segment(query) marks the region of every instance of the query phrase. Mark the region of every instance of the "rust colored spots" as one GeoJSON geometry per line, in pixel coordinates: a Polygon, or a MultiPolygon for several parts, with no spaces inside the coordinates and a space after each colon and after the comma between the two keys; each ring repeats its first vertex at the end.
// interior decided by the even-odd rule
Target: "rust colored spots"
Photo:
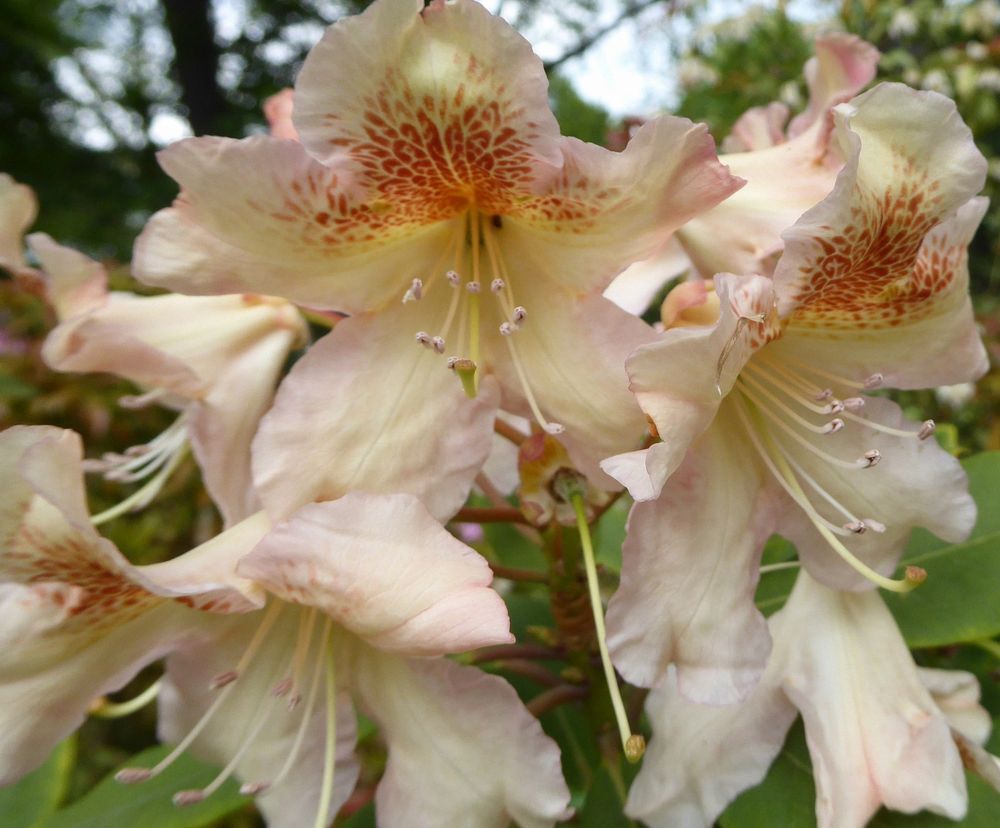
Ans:
{"type": "Polygon", "coordinates": [[[943,234],[929,234],[938,221],[936,183],[915,175],[913,163],[901,162],[896,177],[898,184],[885,192],[873,192],[858,185],[847,223],[842,228],[820,227],[813,239],[813,247],[801,266],[792,325],[841,329],[893,327],[922,317],[932,310],[930,299],[950,287],[964,260],[964,246],[952,242],[943,234]]]}

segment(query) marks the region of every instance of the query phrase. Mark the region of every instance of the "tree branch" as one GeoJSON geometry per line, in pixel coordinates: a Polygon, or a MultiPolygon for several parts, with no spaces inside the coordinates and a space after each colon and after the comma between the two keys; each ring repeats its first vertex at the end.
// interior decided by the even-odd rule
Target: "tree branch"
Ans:
{"type": "MultiPolygon", "coordinates": [[[[578,42],[561,56],[553,60],[544,63],[544,69],[548,74],[569,60],[582,54],[627,20],[635,17],[645,10],[665,1],[666,0],[637,0],[637,2],[628,3],[617,18],[604,26],[582,36],[578,42]]],[[[671,14],[676,3],[670,2],[671,14]]]]}

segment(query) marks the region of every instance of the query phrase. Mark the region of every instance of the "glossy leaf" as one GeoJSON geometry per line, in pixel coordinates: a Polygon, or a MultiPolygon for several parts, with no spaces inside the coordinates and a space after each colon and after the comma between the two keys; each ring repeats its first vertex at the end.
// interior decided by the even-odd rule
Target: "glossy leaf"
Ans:
{"type": "Polygon", "coordinates": [[[6,828],[42,828],[46,823],[46,818],[55,811],[66,794],[76,757],[76,740],[72,738],[58,745],[45,763],[11,787],[0,790],[0,823],[6,828]]]}

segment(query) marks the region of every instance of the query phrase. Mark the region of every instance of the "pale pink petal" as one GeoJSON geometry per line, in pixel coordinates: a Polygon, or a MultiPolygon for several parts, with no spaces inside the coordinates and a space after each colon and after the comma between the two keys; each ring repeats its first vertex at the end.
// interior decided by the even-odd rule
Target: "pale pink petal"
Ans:
{"type": "Polygon", "coordinates": [[[28,269],[23,254],[23,235],[34,222],[38,209],[37,201],[33,191],[26,185],[18,183],[8,174],[0,173],[0,266],[16,274],[28,269]]]}
{"type": "Polygon", "coordinates": [[[261,506],[253,485],[251,469],[251,444],[262,418],[271,406],[282,369],[296,339],[295,330],[278,328],[248,344],[244,351],[235,355],[204,398],[189,407],[186,422],[191,445],[202,471],[205,485],[229,526],[250,515],[261,506]]]}
{"type": "Polygon", "coordinates": [[[82,724],[94,699],[122,688],[145,666],[191,638],[192,614],[175,605],[165,604],[145,608],[137,606],[131,616],[123,612],[105,624],[88,609],[94,602],[85,590],[65,584],[41,583],[27,585],[0,583],[0,644],[4,653],[0,665],[0,726],[4,735],[0,743],[0,786],[7,786],[42,763],[56,745],[82,724]]]}
{"type": "Polygon", "coordinates": [[[993,721],[989,712],[980,703],[980,687],[979,680],[974,674],[960,670],[952,670],[918,667],[917,674],[922,684],[929,692],[934,702],[944,715],[951,727],[976,744],[984,746],[993,728],[993,721]]]}
{"type": "Polygon", "coordinates": [[[570,816],[568,790],[562,775],[558,746],[543,732],[537,720],[524,708],[513,688],[500,678],[445,660],[417,661],[359,648],[355,657],[352,680],[364,706],[379,725],[389,747],[388,764],[375,796],[378,825],[447,828],[460,825],[481,828],[506,828],[512,821],[522,828],[547,828],[570,816]]]}
{"type": "Polygon", "coordinates": [[[810,96],[808,108],[793,119],[789,125],[789,138],[794,138],[807,131],[817,134],[829,128],[826,122],[831,108],[852,98],[865,86],[873,80],[881,54],[875,47],[854,35],[843,33],[830,33],[817,38],[815,42],[815,56],[807,61],[804,71],[809,88],[810,96]]]}
{"type": "Polygon", "coordinates": [[[817,818],[820,828],[862,828],[881,805],[911,814],[924,808],[957,820],[966,814],[966,791],[962,763],[946,721],[920,680],[908,649],[880,596],[874,591],[858,594],[833,592],[802,573],[786,606],[772,626],[784,678],[781,687],[803,714],[817,788],[817,818]]]}
{"type": "Polygon", "coordinates": [[[447,369],[445,359],[413,341],[417,329],[408,329],[408,308],[424,302],[404,304],[376,316],[362,315],[343,320],[299,361],[281,385],[271,412],[265,416],[253,445],[253,475],[264,506],[276,518],[284,517],[306,502],[336,498],[353,489],[378,492],[406,492],[419,496],[436,517],[446,521],[462,505],[490,450],[498,394],[493,381],[483,381],[477,399],[468,400],[456,375],[447,369]]]}
{"type": "MultiPolygon", "coordinates": [[[[300,611],[287,608],[261,644],[249,667],[230,686],[212,690],[212,679],[233,669],[247,648],[260,622],[260,616],[222,619],[206,625],[213,637],[177,649],[167,659],[165,676],[159,699],[159,736],[165,742],[176,743],[183,739],[222,692],[229,694],[190,747],[193,754],[224,767],[249,737],[249,745],[236,764],[235,774],[243,784],[274,783],[291,752],[304,716],[309,719],[301,746],[285,779],[258,795],[256,803],[272,828],[313,828],[324,771],[326,708],[322,677],[311,708],[307,699],[315,671],[324,671],[324,655],[316,645],[321,632],[312,632],[313,645],[305,666],[303,700],[291,710],[287,698],[274,695],[275,684],[286,678],[300,629],[300,611]]],[[[348,696],[339,691],[336,703],[336,763],[330,820],[354,789],[360,768],[353,754],[356,737],[356,719],[348,696]]],[[[337,677],[338,686],[346,679],[337,677]]]]}
{"type": "Polygon", "coordinates": [[[636,447],[645,435],[646,423],[629,389],[624,366],[627,355],[637,347],[655,341],[655,333],[645,323],[597,295],[575,295],[561,287],[542,282],[518,284],[517,297],[529,314],[521,329],[508,338],[499,336],[488,342],[488,356],[500,379],[504,395],[503,408],[529,416],[525,393],[507,348],[513,345],[523,366],[527,383],[544,416],[565,429],[559,435],[576,467],[607,489],[615,485],[600,472],[599,463],[604,457],[636,447]]]}
{"type": "Polygon", "coordinates": [[[721,148],[727,154],[766,149],[785,142],[785,126],[789,116],[789,107],[782,102],[773,102],[764,106],[753,107],[744,112],[734,124],[730,133],[722,143],[721,148]]]}
{"type": "MultiPolygon", "coordinates": [[[[721,273],[716,279],[721,314],[716,325],[678,328],[667,331],[658,342],[638,348],[628,359],[626,365],[631,387],[642,409],[653,422],[665,448],[659,449],[646,461],[647,477],[631,473],[620,479],[637,499],[646,499],[657,494],[664,481],[678,466],[691,443],[708,427],[725,395],[729,393],[740,371],[753,352],[775,334],[772,310],[774,300],[770,281],[761,277],[736,277],[721,273]]],[[[609,473],[616,466],[605,461],[604,470],[609,473]]],[[[633,462],[628,468],[632,471],[639,471],[633,462]]],[[[619,471],[626,471],[619,462],[619,471]]]]}
{"type": "Polygon", "coordinates": [[[743,185],[717,159],[714,143],[705,125],[696,125],[686,119],[664,116],[644,124],[621,153],[569,138],[563,138],[564,167],[542,197],[525,200],[504,218],[504,248],[531,264],[530,270],[561,282],[573,290],[603,290],[626,266],[650,257],[662,248],[674,230],[734,193],[743,185]],[[546,247],[554,251],[546,256],[546,247]]]}
{"type": "Polygon", "coordinates": [[[292,116],[294,105],[294,89],[286,88],[267,98],[263,104],[263,111],[269,125],[271,135],[276,138],[291,140],[299,140],[298,133],[292,122],[292,116]]]}
{"type": "MultiPolygon", "coordinates": [[[[895,316],[890,324],[885,324],[877,304],[870,307],[875,317],[856,321],[849,328],[822,323],[798,325],[794,316],[789,331],[789,341],[794,337],[796,354],[801,361],[826,366],[841,375],[860,382],[875,374],[882,374],[886,386],[901,388],[925,388],[975,380],[988,370],[988,358],[976,325],[968,292],[968,246],[988,206],[988,199],[976,197],[960,207],[956,215],[933,228],[924,238],[906,281],[917,304],[911,304],[902,316],[895,316]]],[[[886,301],[894,289],[886,288],[886,301]]]]}
{"type": "Polygon", "coordinates": [[[80,252],[56,243],[51,237],[43,233],[34,233],[27,237],[28,245],[39,260],[42,268],[48,297],[61,321],[98,308],[105,304],[107,297],[107,274],[103,266],[80,252]]]}
{"type": "Polygon", "coordinates": [[[298,143],[258,135],[241,141],[218,138],[196,138],[178,142],[160,154],[161,165],[181,185],[182,193],[173,207],[155,214],[137,241],[133,265],[136,277],[147,283],[193,294],[253,292],[280,295],[312,306],[355,312],[381,307],[400,297],[407,281],[405,275],[421,264],[424,269],[444,250],[451,230],[449,219],[460,211],[457,205],[446,215],[429,218],[366,195],[343,170],[322,166],[298,143]]]}
{"type": "Polygon", "coordinates": [[[185,603],[199,610],[220,613],[248,612],[262,607],[266,596],[259,585],[236,574],[237,563],[250,552],[270,529],[273,525],[263,512],[258,512],[184,554],[164,562],[137,568],[135,573],[152,585],[158,595],[183,598],[185,603]]]}
{"type": "Polygon", "coordinates": [[[747,184],[715,208],[694,218],[677,231],[676,238],[689,258],[696,272],[709,279],[718,272],[770,275],[783,246],[781,234],[829,193],[834,184],[839,163],[818,157],[810,136],[804,136],[796,140],[758,151],[722,156],[733,174],[746,180],[747,184]]]}
{"type": "Polygon", "coordinates": [[[836,139],[847,162],[832,193],[783,234],[786,250],[774,272],[780,312],[795,327],[856,333],[862,329],[894,327],[934,313],[936,303],[951,299],[951,283],[959,275],[956,269],[917,270],[915,264],[926,236],[940,222],[948,219],[983,187],[987,164],[951,100],[931,92],[919,92],[897,84],[882,84],[851,102],[835,108],[836,139]]]}
{"type": "Polygon", "coordinates": [[[443,218],[471,195],[485,214],[506,212],[505,206],[533,189],[560,164],[559,130],[548,104],[546,73],[528,43],[508,24],[471,0],[425,5],[417,0],[378,0],[363,13],[335,23],[308,56],[297,80],[294,121],[308,150],[326,162],[348,160],[364,183],[404,213],[416,210],[443,218]]]}
{"type": "Polygon", "coordinates": [[[638,774],[631,786],[625,810],[629,816],[652,828],[708,828],[739,793],[759,783],[780,751],[788,729],[798,713],[777,686],[778,677],[773,667],[746,700],[739,704],[722,707],[694,704],[679,694],[672,670],[662,686],[652,691],[646,703],[653,734],[638,774]]]}
{"type": "Polygon", "coordinates": [[[746,697],[761,676],[771,646],[765,621],[753,602],[760,554],[774,522],[755,459],[739,432],[722,413],[711,429],[698,441],[683,464],[668,481],[657,501],[635,504],[629,519],[623,553],[621,584],[607,608],[608,644],[615,665],[630,683],[654,687],[664,681],[669,664],[676,664],[680,692],[691,700],[711,704],[730,704],[746,697]]]}
{"type": "Polygon", "coordinates": [[[442,654],[513,641],[503,600],[489,587],[493,575],[485,560],[445,530],[412,495],[375,495],[353,492],[336,501],[307,505],[273,529],[237,568],[240,575],[256,580],[284,599],[317,608],[379,649],[421,656],[442,654]]]}
{"type": "MultiPolygon", "coordinates": [[[[172,295],[145,297],[113,292],[103,307],[65,321],[50,333],[42,353],[48,364],[57,370],[86,372],[103,371],[116,374],[142,385],[164,389],[189,399],[203,399],[217,380],[229,370],[233,361],[264,338],[275,334],[288,347],[303,334],[303,323],[294,308],[282,300],[250,295],[195,297],[172,295]]],[[[273,368],[261,368],[263,377],[273,376],[273,368]]]]}
{"type": "MultiPolygon", "coordinates": [[[[789,457],[831,496],[851,513],[851,518],[834,508],[808,483],[802,485],[817,512],[838,526],[857,520],[873,520],[885,526],[885,532],[872,531],[840,538],[853,554],[881,573],[891,575],[913,527],[923,526],[951,543],[965,539],[975,522],[976,506],[969,493],[965,474],[957,460],[939,446],[934,439],[922,440],[891,435],[854,422],[837,433],[806,437],[817,448],[845,462],[856,462],[870,449],[880,452],[882,460],[870,468],[842,468],[786,438],[779,429],[771,429],[789,457]]],[[[831,587],[842,589],[868,589],[870,584],[839,558],[838,554],[822,539],[803,509],[788,504],[776,529],[795,543],[809,572],[831,587]]],[[[921,424],[908,421],[894,402],[879,398],[868,398],[858,416],[879,424],[916,433],[921,424]]]]}
{"type": "Polygon", "coordinates": [[[643,315],[661,289],[670,281],[691,268],[691,264],[686,252],[673,235],[664,248],[651,258],[631,265],[618,275],[605,290],[603,295],[620,307],[636,315],[643,315]]]}

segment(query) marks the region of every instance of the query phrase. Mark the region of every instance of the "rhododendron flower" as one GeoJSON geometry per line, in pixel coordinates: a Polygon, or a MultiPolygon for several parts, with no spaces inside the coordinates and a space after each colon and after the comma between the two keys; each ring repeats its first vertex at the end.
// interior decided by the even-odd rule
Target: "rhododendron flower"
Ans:
{"type": "Polygon", "coordinates": [[[722,708],[694,704],[680,696],[672,676],[651,694],[646,706],[655,732],[643,765],[630,791],[625,812],[652,827],[712,825],[729,801],[764,778],[798,712],[803,716],[816,785],[816,815],[820,828],[864,826],[881,805],[910,814],[924,808],[957,820],[965,815],[967,799],[962,763],[946,718],[929,693],[891,615],[877,592],[847,593],[829,590],[802,572],[785,607],[769,620],[775,644],[764,678],[744,703],[722,708]]]}
{"type": "Polygon", "coordinates": [[[596,461],[637,444],[643,419],[628,394],[621,366],[628,351],[651,338],[650,330],[600,296],[600,291],[627,264],[649,256],[676,227],[731,194],[741,184],[719,164],[706,128],[668,116],[645,124],[621,154],[561,136],[549,108],[544,67],[521,36],[474,1],[377,0],[363,14],[335,23],[309,55],[296,84],[293,121],[302,143],[262,136],[239,141],[204,137],[180,142],[161,153],[161,164],[182,186],[176,205],[155,215],[136,244],[136,272],[143,281],[191,294],[250,290],[281,295],[299,303],[353,314],[310,350],[287,378],[255,444],[255,478],[268,510],[279,516],[305,501],[350,487],[355,475],[382,467],[440,517],[457,509],[489,450],[490,428],[497,407],[531,415],[550,432],[562,431],[574,463],[602,480],[596,461]],[[335,456],[324,451],[333,434],[354,435],[335,456]],[[365,399],[365,417],[358,417],[357,399],[365,399]]]}
{"type": "Polygon", "coordinates": [[[232,550],[245,552],[263,533],[267,521],[240,525],[221,541],[217,539],[172,562],[145,567],[132,567],[111,543],[96,532],[90,523],[82,480],[82,445],[76,433],[50,427],[15,427],[0,433],[0,476],[4,480],[3,505],[0,509],[0,640],[4,656],[0,662],[0,713],[4,737],[0,742],[0,785],[9,784],[44,761],[54,746],[81,724],[94,698],[121,688],[145,665],[205,634],[200,623],[204,615],[186,606],[244,611],[255,609],[260,600],[235,577],[232,550]]]}
{"type": "Polygon", "coordinates": [[[815,39],[815,56],[807,62],[804,70],[810,94],[808,107],[785,127],[789,112],[782,102],[753,108],[742,115],[723,144],[724,154],[719,159],[748,184],[713,209],[693,218],[679,229],[660,255],[630,267],[613,282],[604,295],[635,313],[641,313],[666,282],[687,270],[708,280],[718,272],[770,274],[783,247],[782,234],[808,210],[829,194],[846,159],[836,142],[830,143],[833,107],[849,100],[873,79],[880,54],[874,47],[853,35],[830,33],[815,39]]]}
{"type": "Polygon", "coordinates": [[[284,300],[250,294],[209,297],[170,295],[143,297],[124,292],[107,292],[107,271],[98,263],[42,234],[33,234],[27,241],[43,267],[48,295],[61,321],[44,342],[43,358],[56,371],[111,372],[139,384],[146,393],[123,401],[127,405],[142,405],[155,401],[181,412],[173,426],[151,443],[88,465],[117,480],[132,481],[155,475],[145,487],[112,515],[153,496],[190,443],[203,471],[204,483],[230,526],[260,508],[250,480],[250,444],[260,419],[270,406],[284,364],[292,348],[303,343],[307,334],[304,322],[295,307],[284,300]]]}
{"type": "Polygon", "coordinates": [[[694,699],[725,703],[743,697],[758,679],[770,647],[765,622],[752,603],[759,557],[767,536],[778,531],[797,544],[805,567],[826,585],[862,590],[869,580],[891,589],[911,589],[921,574],[913,570],[903,582],[888,580],[912,526],[921,524],[949,541],[961,540],[972,527],[975,511],[959,463],[929,439],[934,423],[909,423],[891,401],[863,396],[866,390],[881,386],[916,388],[974,379],[986,370],[986,356],[975,328],[967,292],[966,247],[985,209],[985,199],[971,198],[984,182],[985,163],[950,100],[885,84],[836,109],[838,142],[849,160],[832,193],[785,234],[786,249],[773,277],[720,275],[703,299],[718,306],[716,324],[672,328],[658,343],[639,349],[627,362],[632,388],[663,441],[646,450],[610,458],[604,466],[639,499],[630,519],[620,588],[608,609],[609,645],[625,678],[649,686],[663,679],[668,663],[677,663],[680,691],[694,699]]]}
{"type": "Polygon", "coordinates": [[[407,825],[415,813],[425,825],[503,825],[546,826],[567,815],[568,791],[562,778],[558,750],[503,679],[430,657],[512,640],[504,602],[488,587],[492,575],[484,559],[446,532],[412,496],[350,494],[337,501],[307,506],[276,527],[260,512],[184,556],[155,566],[133,567],[90,525],[82,483],[82,449],[77,434],[49,427],[16,427],[0,434],[0,472],[9,483],[0,528],[0,617],[5,653],[0,680],[5,739],[0,747],[0,783],[10,783],[42,762],[55,744],[80,724],[94,699],[121,688],[146,664],[168,655],[161,697],[161,734],[179,747],[156,768],[121,771],[122,781],[137,782],[156,774],[188,747],[227,765],[205,790],[177,792],[178,805],[201,800],[235,772],[275,826],[328,824],[356,781],[352,693],[382,727],[391,755],[377,798],[381,825],[407,825]],[[464,767],[475,783],[454,773],[464,767]]]}
{"type": "MultiPolygon", "coordinates": [[[[351,695],[377,723],[388,746],[388,764],[375,796],[380,826],[506,826],[512,819],[526,828],[549,826],[568,815],[569,794],[561,774],[559,751],[504,680],[433,656],[512,641],[504,602],[488,586],[492,576],[486,561],[444,530],[411,495],[378,496],[352,493],[336,501],[308,505],[272,530],[238,566],[238,572],[274,594],[262,619],[246,616],[233,620],[214,640],[179,650],[169,657],[161,705],[161,737],[227,766],[206,789],[180,792],[174,800],[181,804],[202,800],[232,772],[239,776],[273,826],[327,825],[353,788],[359,769],[352,755],[355,732],[351,695]]],[[[123,781],[140,781],[167,765],[169,758],[156,769],[129,769],[119,774],[123,781]]]]}

